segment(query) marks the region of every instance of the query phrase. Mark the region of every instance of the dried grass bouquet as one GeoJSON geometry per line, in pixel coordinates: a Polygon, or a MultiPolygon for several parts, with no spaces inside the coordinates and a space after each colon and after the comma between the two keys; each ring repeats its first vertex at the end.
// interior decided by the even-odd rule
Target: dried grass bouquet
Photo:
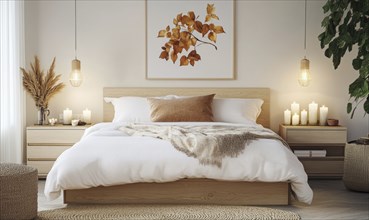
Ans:
{"type": "Polygon", "coordinates": [[[48,104],[50,100],[54,95],[58,93],[65,87],[65,83],[58,83],[61,75],[56,75],[54,71],[55,65],[55,57],[46,75],[44,73],[40,66],[40,61],[36,55],[34,63],[31,63],[31,70],[28,71],[23,68],[20,68],[23,74],[23,84],[24,88],[28,91],[34,100],[37,107],[41,109],[48,109],[48,104]]]}

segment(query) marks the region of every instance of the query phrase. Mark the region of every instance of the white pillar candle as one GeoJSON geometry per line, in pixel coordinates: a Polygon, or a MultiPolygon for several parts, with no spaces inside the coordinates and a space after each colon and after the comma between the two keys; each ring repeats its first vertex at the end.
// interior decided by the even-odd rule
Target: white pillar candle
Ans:
{"type": "Polygon", "coordinates": [[[300,111],[300,105],[294,101],[291,105],[291,112],[293,116],[295,113],[299,115],[300,111]]]}
{"type": "Polygon", "coordinates": [[[286,125],[290,125],[291,123],[291,111],[287,109],[287,110],[284,111],[284,124],[286,125]]]}
{"type": "Polygon", "coordinates": [[[292,125],[298,125],[299,123],[299,116],[296,112],[292,117],[292,125]]]}
{"type": "Polygon", "coordinates": [[[68,108],[64,110],[63,113],[63,124],[71,124],[72,116],[72,110],[71,110],[68,108]]]}
{"type": "Polygon", "coordinates": [[[313,102],[309,104],[309,124],[312,125],[316,125],[317,123],[318,104],[313,101],[313,102]]]}
{"type": "Polygon", "coordinates": [[[301,111],[301,125],[306,125],[307,123],[307,112],[305,109],[301,111]]]}
{"type": "Polygon", "coordinates": [[[83,120],[86,124],[90,124],[91,122],[91,112],[90,110],[86,108],[83,112],[83,120]]]}
{"type": "Polygon", "coordinates": [[[328,107],[326,107],[323,105],[324,106],[320,107],[320,111],[319,124],[322,126],[326,125],[327,118],[328,112],[328,107]]]}

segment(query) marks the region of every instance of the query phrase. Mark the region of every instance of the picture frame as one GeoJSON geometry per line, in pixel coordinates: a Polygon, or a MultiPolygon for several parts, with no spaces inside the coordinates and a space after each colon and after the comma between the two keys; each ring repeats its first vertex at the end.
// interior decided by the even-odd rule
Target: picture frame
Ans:
{"type": "Polygon", "coordinates": [[[202,1],[184,0],[170,1],[150,0],[146,0],[146,79],[151,80],[157,79],[162,80],[230,80],[235,79],[235,51],[234,47],[235,29],[234,15],[235,11],[235,0],[229,0],[202,1]],[[211,33],[216,36],[214,38],[211,33]]]}

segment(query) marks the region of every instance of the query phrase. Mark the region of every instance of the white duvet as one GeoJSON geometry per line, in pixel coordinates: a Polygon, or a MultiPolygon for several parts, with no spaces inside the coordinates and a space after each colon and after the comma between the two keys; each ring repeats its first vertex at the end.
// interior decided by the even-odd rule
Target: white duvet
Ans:
{"type": "MultiPolygon", "coordinates": [[[[300,201],[311,204],[313,193],[307,182],[307,176],[302,165],[293,153],[279,141],[270,139],[261,139],[247,142],[243,153],[235,158],[225,157],[220,168],[210,165],[200,165],[197,159],[187,156],[183,153],[178,151],[167,141],[149,137],[131,137],[118,130],[122,123],[101,123],[88,128],[81,140],[72,147],[61,154],[48,174],[45,187],[45,194],[50,199],[55,199],[60,196],[61,190],[68,189],[78,189],[102,186],[108,186],[139,182],[166,182],[178,180],[184,178],[206,178],[219,180],[258,181],[268,182],[291,181],[291,186],[296,198],[300,201]]],[[[240,125],[227,123],[210,123],[225,125],[240,125]]],[[[164,123],[167,124],[188,124],[190,123],[164,123]]],[[[210,124],[208,123],[191,123],[190,124],[210,124]]]]}

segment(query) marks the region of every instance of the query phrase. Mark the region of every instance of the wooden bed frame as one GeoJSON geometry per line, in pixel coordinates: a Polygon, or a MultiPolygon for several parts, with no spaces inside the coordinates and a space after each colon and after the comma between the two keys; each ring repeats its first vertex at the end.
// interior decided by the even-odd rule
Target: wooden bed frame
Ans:
{"type": "MultiPolygon", "coordinates": [[[[213,204],[236,205],[288,205],[290,202],[290,182],[253,182],[231,181],[221,181],[206,179],[183,179],[178,181],[163,183],[136,183],[105,187],[96,187],[87,189],[67,190],[64,191],[64,203],[121,203],[128,204],[132,203],[147,204],[213,204]]],[[[161,96],[170,94],[187,96],[198,95],[205,95],[215,93],[216,97],[229,98],[260,98],[264,100],[261,113],[257,122],[265,127],[270,127],[270,90],[267,88],[104,88],[103,95],[105,97],[138,96],[146,97],[149,96],[161,96]]],[[[104,114],[104,121],[112,121],[114,114],[114,110],[112,105],[104,102],[103,106],[104,114]]]]}

